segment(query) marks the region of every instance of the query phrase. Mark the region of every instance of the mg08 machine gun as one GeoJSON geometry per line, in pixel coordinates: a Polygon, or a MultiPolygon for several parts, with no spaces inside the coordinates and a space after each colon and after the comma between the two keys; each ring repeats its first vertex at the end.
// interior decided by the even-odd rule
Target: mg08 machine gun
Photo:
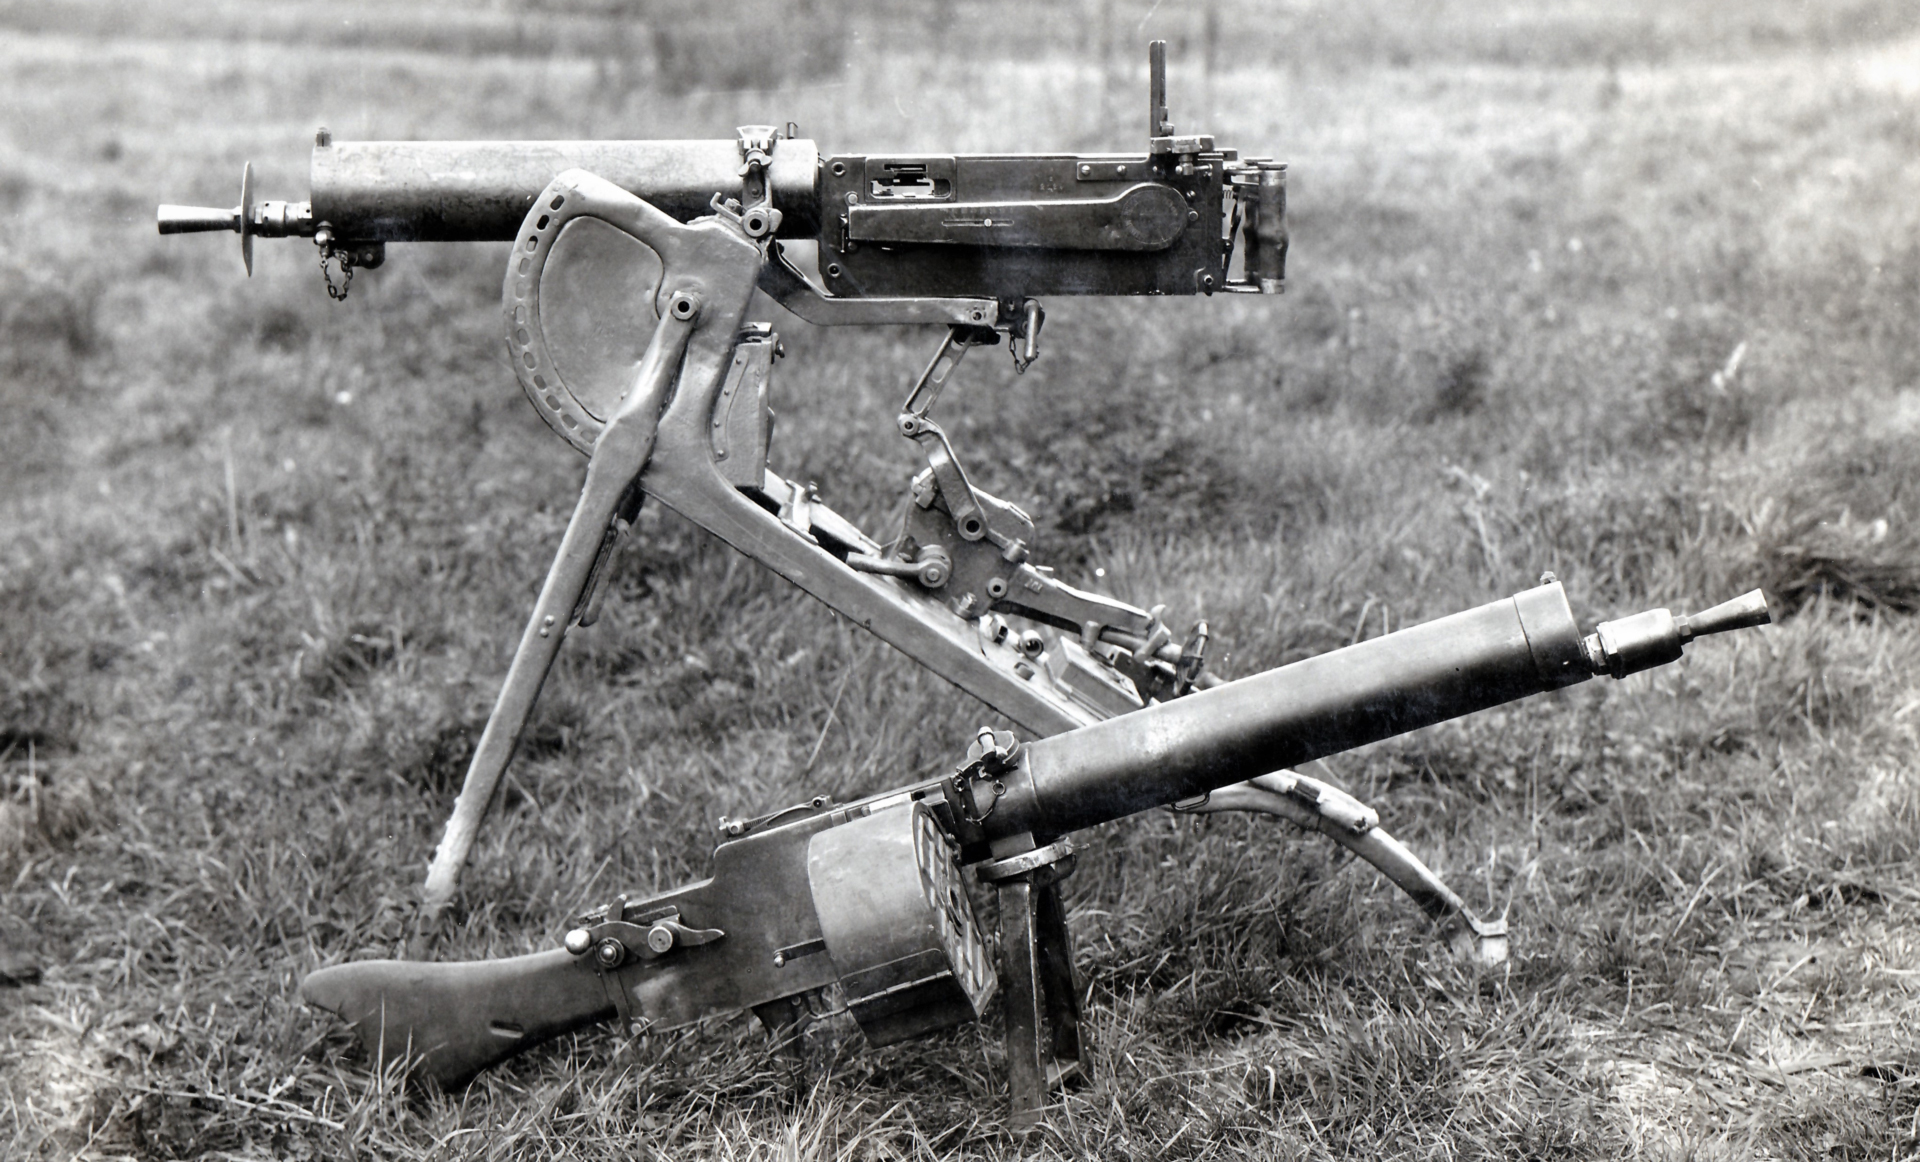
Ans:
{"type": "Polygon", "coordinates": [[[551,429],[589,458],[582,491],[515,653],[428,874],[420,919],[429,929],[451,898],[480,824],[567,631],[594,623],[619,546],[648,496],[715,534],[1009,719],[1031,738],[983,728],[955,773],[841,806],[823,796],[753,820],[723,820],[711,878],[645,901],[620,897],[584,916],[555,951],[473,965],[371,960],[317,970],[301,995],[351,1021],[374,1050],[413,1056],[426,1074],[449,1086],[552,1035],[609,1017],[662,1029],[749,1008],[776,1033],[791,1033],[836,989],[871,1042],[890,1042],[979,1016],[997,991],[1004,999],[1015,1122],[1033,1124],[1053,1084],[1085,1061],[1060,882],[1073,863],[1071,832],[1150,808],[1266,811],[1330,836],[1402,886],[1459,949],[1484,961],[1505,957],[1505,922],[1477,917],[1358,800],[1289,766],[1604,672],[1617,677],[1675,659],[1691,637],[1766,621],[1758,592],[1687,619],[1659,610],[1580,633],[1558,584],[1231,684],[1205,669],[1211,632],[1203,620],[1177,636],[1162,614],[1067,584],[1036,559],[1033,517],[974,485],[931,409],[967,349],[1007,341],[1017,370],[1039,357],[1044,295],[1279,294],[1285,282],[1285,165],[1176,132],[1166,109],[1164,43],[1150,47],[1150,127],[1145,151],[1104,154],[825,154],[793,127],[743,126],[735,141],[343,142],[317,134],[308,202],[256,200],[249,166],[234,208],[160,207],[160,232],[237,231],[249,273],[256,237],[311,237],[335,299],[395,241],[511,241],[503,292],[506,345],[520,386],[551,429]],[[769,379],[782,346],[770,323],[748,318],[756,290],[816,325],[932,324],[945,332],[895,418],[926,464],[910,481],[904,524],[881,541],[775,470],[769,379]],[[958,870],[965,865],[997,890],[1001,922],[997,957],[976,921],[958,870]]]}

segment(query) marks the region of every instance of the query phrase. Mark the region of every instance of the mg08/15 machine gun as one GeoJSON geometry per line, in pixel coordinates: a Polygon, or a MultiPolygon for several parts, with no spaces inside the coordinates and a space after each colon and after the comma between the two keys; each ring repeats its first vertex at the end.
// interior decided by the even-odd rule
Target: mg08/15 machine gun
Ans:
{"type": "Polygon", "coordinates": [[[1175,132],[1166,108],[1164,44],[1151,47],[1148,148],[1119,154],[825,155],[792,127],[744,126],[733,141],[344,143],[316,136],[309,202],[256,200],[249,166],[234,208],[160,207],[160,232],[237,231],[249,273],[255,237],[311,237],[331,296],[344,298],[355,270],[380,266],[390,241],[512,241],[503,293],[507,347],[520,385],[549,427],[589,458],[583,488],[482,735],[423,889],[422,928],[440,915],[567,631],[593,623],[619,547],[647,496],[702,526],[1011,720],[1032,739],[983,728],[955,773],[841,806],[823,796],[756,819],[722,820],[710,878],[644,901],[620,897],[582,917],[559,950],[470,965],[371,960],[317,970],[302,983],[302,997],[349,1020],[373,1050],[414,1056],[426,1074],[449,1086],[546,1038],[606,1017],[662,1029],[749,1008],[776,1034],[792,1033],[837,993],[871,1041],[885,1044],[979,1016],[996,992],[1004,998],[1014,1119],[1032,1125],[1054,1084],[1085,1061],[1060,882],[1074,861],[1070,832],[1150,808],[1265,811],[1321,832],[1382,870],[1468,955],[1494,962],[1506,956],[1505,922],[1479,918],[1352,796],[1287,767],[1604,672],[1617,677],[1676,659],[1692,637],[1767,621],[1758,591],[1688,619],[1657,610],[1580,633],[1558,583],[1231,684],[1207,670],[1207,623],[1176,635],[1162,614],[1067,584],[1034,558],[1034,519],[975,486],[931,409],[967,349],[1007,341],[1020,371],[1039,356],[1043,296],[1280,293],[1287,249],[1284,165],[1175,132]],[[814,325],[937,324],[946,331],[895,419],[923,456],[902,527],[883,543],[773,469],[770,367],[782,348],[770,323],[747,318],[756,289],[814,325]],[[995,956],[958,874],[964,865],[996,889],[1002,922],[995,956]]]}

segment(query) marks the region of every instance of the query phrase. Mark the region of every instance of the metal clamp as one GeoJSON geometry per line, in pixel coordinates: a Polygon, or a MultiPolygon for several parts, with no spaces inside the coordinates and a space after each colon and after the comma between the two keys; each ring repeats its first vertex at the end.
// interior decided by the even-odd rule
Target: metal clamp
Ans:
{"type": "Polygon", "coordinates": [[[635,962],[656,960],[676,947],[704,945],[724,938],[725,932],[716,928],[695,928],[680,922],[678,908],[670,906],[642,914],[637,923],[625,920],[626,898],[622,895],[612,903],[581,918],[592,925],[570,929],[561,940],[565,950],[576,957],[591,957],[609,999],[616,1010],[622,1028],[636,1033],[643,1030],[647,1018],[634,1012],[633,995],[621,980],[620,969],[635,962]]]}
{"type": "Polygon", "coordinates": [[[757,125],[737,127],[742,161],[738,174],[742,179],[741,213],[740,218],[742,228],[749,237],[757,239],[772,235],[778,228],[784,215],[771,204],[771,185],[767,175],[775,148],[782,135],[776,126],[757,125]]]}
{"type": "Polygon", "coordinates": [[[1001,776],[1014,769],[1019,761],[1021,748],[1012,732],[982,727],[969,747],[966,763],[949,778],[950,799],[965,820],[976,825],[991,817],[999,800],[1007,791],[1001,776]],[[979,799],[983,787],[990,796],[983,807],[979,799]]]}
{"type": "Polygon", "coordinates": [[[1211,636],[1208,624],[1204,619],[1196,622],[1188,639],[1183,647],[1177,664],[1173,692],[1175,697],[1183,696],[1191,691],[1199,680],[1205,664],[1207,647],[1211,636]]]}
{"type": "Polygon", "coordinates": [[[983,883],[997,883],[1072,859],[1075,850],[1069,837],[1064,836],[1054,842],[1031,851],[1000,859],[987,861],[976,866],[976,875],[983,883]]]}

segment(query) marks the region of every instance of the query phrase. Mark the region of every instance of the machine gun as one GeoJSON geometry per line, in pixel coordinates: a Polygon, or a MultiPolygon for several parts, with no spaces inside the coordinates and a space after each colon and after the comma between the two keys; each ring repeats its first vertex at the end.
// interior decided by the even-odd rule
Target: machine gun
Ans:
{"type": "Polygon", "coordinates": [[[1689,636],[1766,620],[1757,594],[1689,620],[1656,611],[1580,636],[1558,585],[1230,685],[1206,670],[1210,628],[1202,620],[1177,637],[1158,606],[1142,608],[1067,584],[1037,560],[1034,518],[975,486],[931,409],[967,349],[1007,340],[1017,370],[1039,357],[1043,296],[1279,293],[1285,284],[1285,165],[1176,133],[1166,110],[1164,44],[1151,46],[1147,149],[1099,154],[824,154],[793,127],[744,126],[733,141],[347,143],[316,136],[308,202],[256,200],[249,166],[234,208],[160,207],[160,232],[237,231],[249,273],[255,237],[311,237],[331,297],[344,298],[356,270],[380,266],[388,242],[511,241],[502,295],[507,347],[519,383],[547,425],[589,459],[580,497],[527,623],[427,877],[420,922],[429,929],[451,898],[483,817],[567,631],[594,623],[616,553],[646,496],[682,514],[1008,718],[1033,740],[984,731],[955,776],[837,808],[824,797],[758,819],[723,821],[711,879],[649,901],[616,900],[583,920],[562,950],[488,965],[365,962],[315,972],[302,994],[348,1018],[382,1052],[414,1052],[429,1075],[453,1085],[509,1053],[609,1014],[666,1028],[749,1007],[774,1030],[792,1030],[836,987],[873,1041],[895,1040],[973,1016],[1005,987],[1015,1114],[1031,1122],[1054,1081],[1082,1058],[1059,878],[1070,862],[1070,832],[1165,803],[1190,811],[1258,809],[1325,832],[1402,886],[1462,949],[1488,962],[1506,955],[1505,922],[1479,918],[1352,797],[1285,766],[1587,677],[1672,660],[1689,636]],[[895,419],[923,456],[901,527],[883,543],[773,469],[770,370],[782,348],[770,322],[748,318],[757,289],[814,325],[933,324],[946,330],[895,419]],[[996,970],[957,878],[958,861],[976,865],[999,892],[1005,964],[996,970]]]}
{"type": "Polygon", "coordinates": [[[1044,295],[1178,295],[1281,292],[1286,256],[1285,165],[1216,147],[1211,135],[1177,135],[1167,115],[1164,41],[1150,49],[1150,131],[1144,152],[1103,154],[825,155],[792,127],[744,126],[735,141],[485,142],[338,142],[321,129],[312,154],[310,201],[256,200],[248,165],[235,208],[159,207],[159,232],[237,231],[249,274],[255,237],[311,237],[330,294],[344,298],[355,270],[380,266],[389,241],[512,241],[503,294],[508,351],[521,387],[550,428],[590,459],[582,492],[484,730],[425,884],[421,923],[430,926],[453,895],[476,833],[567,631],[593,624],[617,548],[647,496],[692,520],[1036,735],[1056,734],[1207,685],[1204,622],[1177,641],[1158,613],[1064,584],[1033,557],[1036,524],[1024,511],[975,487],[930,409],[967,348],[1007,341],[1019,370],[1038,358],[1044,295]],[[898,413],[897,428],[924,453],[903,529],[879,541],[771,469],[770,369],[782,346],[770,323],[746,319],[756,288],[815,325],[940,324],[947,332],[898,413]]]}
{"type": "Polygon", "coordinates": [[[412,1055],[427,1075],[450,1087],[540,1041],[603,1019],[665,1030],[748,1008],[778,1037],[825,1010],[833,988],[871,1043],[887,1044],[973,1019],[1004,988],[1008,1064],[1015,1124],[1033,1124],[1052,1086],[1086,1062],[1065,918],[1057,887],[1075,859],[1071,832],[1151,808],[1266,811],[1320,831],[1380,868],[1465,943],[1505,935],[1480,931],[1452,893],[1379,826],[1375,813],[1328,786],[1296,775],[1257,775],[1607,673],[1617,678],[1678,659],[1687,640],[1768,621],[1766,598],[1758,590],[1689,618],[1655,609],[1580,633],[1560,585],[1552,580],[1516,596],[1063,734],[1022,743],[1009,732],[982,729],[954,773],[840,806],[820,797],[722,831],[709,878],[641,901],[622,896],[580,918],[559,949],[502,960],[454,964],[369,960],[320,969],[302,981],[301,997],[350,1021],[369,1050],[393,1061],[412,1055]],[[964,863],[998,891],[1002,953],[997,969],[959,873],[964,863]]]}

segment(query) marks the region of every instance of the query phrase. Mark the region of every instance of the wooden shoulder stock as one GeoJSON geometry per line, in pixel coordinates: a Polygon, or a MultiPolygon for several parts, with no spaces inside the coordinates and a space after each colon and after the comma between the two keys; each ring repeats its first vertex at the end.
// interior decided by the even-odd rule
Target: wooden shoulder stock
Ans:
{"type": "Polygon", "coordinates": [[[409,1058],[420,1072],[447,1089],[462,1087],[482,1070],[542,1041],[614,1015],[614,1008],[591,961],[557,949],[508,959],[444,964],[386,960],[361,961],[319,969],[300,983],[299,994],[306,1003],[335,1013],[350,1024],[377,1065],[409,1058]]]}

